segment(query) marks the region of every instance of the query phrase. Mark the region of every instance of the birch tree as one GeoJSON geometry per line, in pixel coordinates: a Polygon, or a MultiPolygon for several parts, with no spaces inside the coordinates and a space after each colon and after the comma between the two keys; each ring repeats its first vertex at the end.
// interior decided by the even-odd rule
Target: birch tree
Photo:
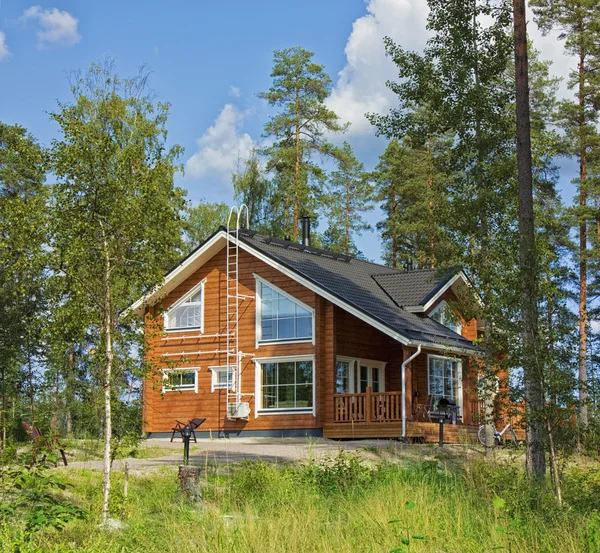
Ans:
{"type": "Polygon", "coordinates": [[[127,368],[116,353],[132,351],[123,342],[131,333],[123,333],[119,313],[145,292],[160,282],[164,271],[174,262],[181,240],[180,212],[183,208],[183,193],[172,184],[181,148],[166,145],[168,105],[153,102],[146,86],[148,73],[143,70],[134,78],[122,79],[115,74],[113,64],[108,60],[103,64],[93,64],[88,72],[72,74],[72,103],[59,103],[59,110],[51,114],[62,136],[51,144],[51,168],[57,179],[52,196],[53,222],[51,236],[55,272],[64,276],[74,301],[86,306],[86,319],[79,323],[89,329],[92,340],[94,362],[101,376],[104,401],[104,462],[102,518],[105,523],[109,514],[112,426],[111,400],[114,378],[127,368]]]}

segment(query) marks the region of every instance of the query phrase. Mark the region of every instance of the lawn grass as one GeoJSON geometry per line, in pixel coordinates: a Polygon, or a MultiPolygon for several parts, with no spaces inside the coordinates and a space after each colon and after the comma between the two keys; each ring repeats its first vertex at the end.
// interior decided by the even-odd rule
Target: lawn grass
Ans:
{"type": "Polygon", "coordinates": [[[203,467],[203,503],[200,508],[185,501],[178,493],[175,467],[166,467],[130,476],[128,500],[123,500],[123,473],[114,473],[112,515],[127,523],[126,529],[112,532],[98,530],[101,480],[100,471],[72,470],[64,474],[72,486],[68,492],[73,501],[91,512],[89,520],[70,523],[61,531],[41,530],[28,542],[19,539],[17,524],[0,532],[0,552],[108,552],[220,552],[244,553],[387,552],[395,549],[410,552],[477,553],[502,550],[522,553],[561,552],[600,552],[600,526],[597,511],[600,507],[600,481],[597,464],[565,475],[566,506],[558,507],[550,491],[531,486],[516,464],[470,461],[458,468],[439,459],[402,464],[382,462],[369,467],[353,454],[343,453],[329,460],[298,465],[276,465],[259,462],[246,462],[225,467],[203,467]],[[407,536],[424,536],[403,545],[407,536]]]}

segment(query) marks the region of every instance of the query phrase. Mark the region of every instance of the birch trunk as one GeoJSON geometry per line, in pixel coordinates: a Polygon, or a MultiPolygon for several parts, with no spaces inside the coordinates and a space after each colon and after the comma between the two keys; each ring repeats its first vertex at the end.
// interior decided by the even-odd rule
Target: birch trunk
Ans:
{"type": "Polygon", "coordinates": [[[103,251],[105,267],[104,318],[103,326],[105,349],[105,369],[103,386],[104,390],[105,432],[105,437],[103,461],[103,487],[102,520],[104,524],[108,520],[109,506],[111,479],[111,455],[112,433],[111,406],[111,382],[113,358],[112,337],[112,308],[111,285],[111,265],[107,241],[103,231],[103,251]]]}

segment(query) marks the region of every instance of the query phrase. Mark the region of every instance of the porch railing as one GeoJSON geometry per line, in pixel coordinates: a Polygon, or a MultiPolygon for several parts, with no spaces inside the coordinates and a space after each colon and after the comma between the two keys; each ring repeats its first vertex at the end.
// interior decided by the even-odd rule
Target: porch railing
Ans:
{"type": "Polygon", "coordinates": [[[388,422],[401,421],[401,392],[397,391],[387,392],[373,392],[371,387],[368,387],[365,393],[347,394],[334,394],[334,422],[388,422]]]}
{"type": "MultiPolygon", "coordinates": [[[[508,419],[514,428],[519,428],[523,427],[523,418],[525,407],[523,402],[503,402],[501,401],[495,405],[495,416],[503,421],[504,425],[508,419]]],[[[473,424],[483,424],[485,420],[485,404],[484,400],[478,399],[470,400],[470,407],[471,419],[473,424]]]]}

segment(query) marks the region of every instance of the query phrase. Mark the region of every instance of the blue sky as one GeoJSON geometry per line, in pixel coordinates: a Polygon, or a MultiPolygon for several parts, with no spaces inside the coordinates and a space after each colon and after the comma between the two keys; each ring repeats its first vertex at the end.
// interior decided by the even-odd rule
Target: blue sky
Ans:
{"type": "MultiPolygon", "coordinates": [[[[46,146],[58,131],[47,115],[62,101],[70,101],[67,72],[88,67],[91,62],[114,56],[119,74],[130,75],[144,62],[152,69],[150,84],[160,100],[172,103],[168,139],[185,147],[186,176],[177,179],[193,200],[232,201],[230,176],[238,158],[243,157],[254,144],[260,143],[262,128],[269,114],[266,104],[255,97],[257,92],[268,89],[273,50],[298,45],[315,52],[315,60],[325,65],[335,84],[329,104],[352,127],[345,137],[370,169],[385,146],[364,118],[365,111],[384,113],[393,105],[393,97],[384,87],[385,80],[395,77],[393,65],[384,57],[382,39],[387,34],[408,48],[419,49],[425,44],[426,0],[249,0],[160,2],[149,0],[87,2],[66,0],[37,3],[12,0],[0,0],[0,121],[23,125],[46,146]]],[[[553,36],[543,38],[532,24],[529,30],[545,58],[553,60],[556,73],[565,76],[572,61],[562,55],[562,44],[553,36]]],[[[359,246],[369,258],[378,259],[380,254],[377,236],[370,232],[359,240],[359,246]]],[[[565,199],[570,202],[574,192],[568,182],[574,177],[574,164],[565,164],[562,177],[565,199]]],[[[375,211],[370,218],[378,219],[375,211]]]]}

